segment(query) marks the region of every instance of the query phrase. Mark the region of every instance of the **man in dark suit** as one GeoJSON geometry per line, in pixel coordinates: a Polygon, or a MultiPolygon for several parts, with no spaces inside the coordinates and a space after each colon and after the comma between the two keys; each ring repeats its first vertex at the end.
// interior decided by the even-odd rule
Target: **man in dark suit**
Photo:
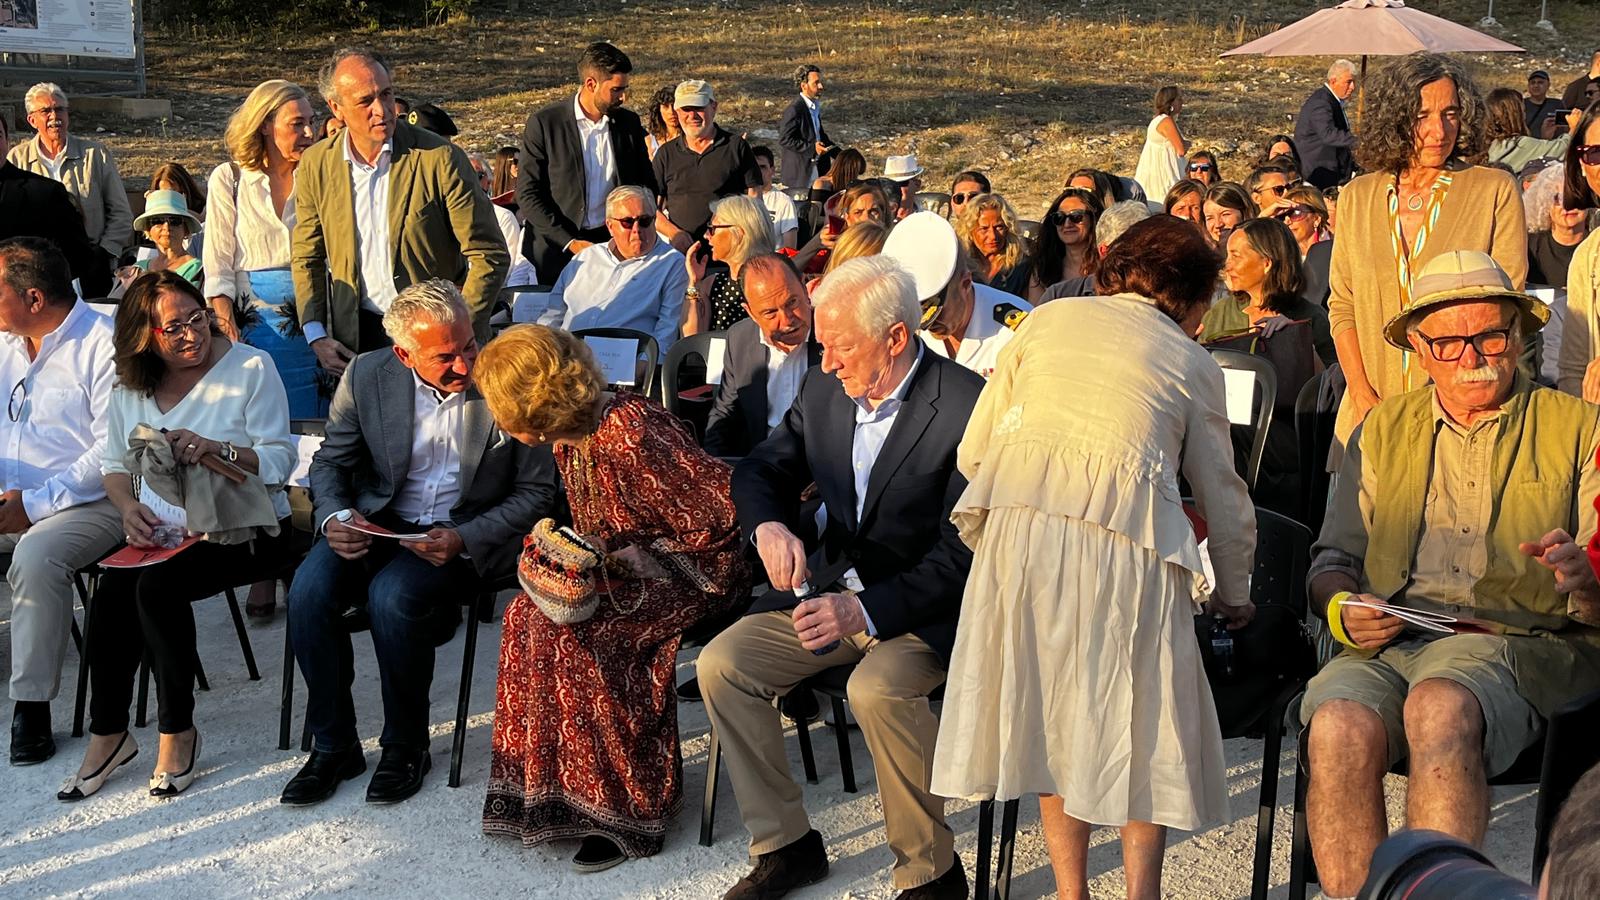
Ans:
{"type": "Polygon", "coordinates": [[[704,649],[697,662],[699,683],[752,844],[756,868],[725,895],[728,900],[776,896],[826,877],[829,862],[819,834],[809,826],[800,789],[790,774],[777,710],[771,702],[822,669],[853,664],[848,699],[873,757],[897,887],[902,898],[966,898],[967,885],[939,799],[928,792],[937,724],[926,697],[945,680],[971,554],[949,519],[966,482],[956,469],[956,451],[984,382],[979,376],[923,348],[915,335],[921,314],[912,276],[891,259],[872,257],[849,261],[829,275],[815,296],[814,326],[825,353],[821,367],[808,371],[797,399],[772,435],[735,467],[732,488],[742,527],[753,538],[773,589],[704,649]],[[818,545],[809,552],[797,536],[800,493],[813,482],[824,505],[818,545]]]}
{"type": "Polygon", "coordinates": [[[365,771],[350,690],[354,676],[350,628],[362,605],[371,628],[384,704],[382,755],[367,790],[367,801],[391,804],[415,794],[430,766],[428,751],[429,696],[436,644],[453,625],[456,603],[514,571],[521,538],[551,507],[555,494],[553,461],[547,451],[530,449],[500,432],[470,378],[478,352],[471,317],[456,286],[440,279],[407,286],[383,319],[395,347],[359,355],[348,368],[333,399],[324,442],[310,466],[315,526],[322,536],[298,570],[288,597],[289,630],[294,651],[308,688],[307,724],[314,741],[310,759],[281,794],[286,805],[310,805],[330,797],[339,783],[365,771]],[[412,537],[374,537],[373,529],[412,537]]]}
{"type": "Polygon", "coordinates": [[[517,202],[530,227],[525,255],[533,262],[541,283],[553,285],[573,256],[590,245],[607,241],[605,199],[612,189],[622,185],[640,185],[655,192],[656,185],[639,116],[624,108],[632,67],[629,56],[607,42],[589,44],[579,62],[580,87],[574,99],[558,101],[528,116],[519,153],[517,202]]]}
{"type": "Polygon", "coordinates": [[[727,334],[722,376],[707,423],[704,448],[715,456],[742,457],[763,440],[782,419],[795,398],[807,370],[821,362],[821,349],[811,332],[812,312],[810,299],[790,258],[774,253],[751,258],[740,271],[740,288],[749,317],[732,326],[727,334]]]}
{"type": "Polygon", "coordinates": [[[1328,71],[1326,84],[1315,91],[1304,103],[1296,119],[1294,138],[1301,160],[1301,173],[1304,179],[1322,190],[1347,181],[1354,171],[1353,150],[1357,141],[1349,127],[1343,106],[1355,88],[1356,76],[1353,63],[1342,59],[1333,63],[1328,71]]]}
{"type": "Polygon", "coordinates": [[[7,161],[10,143],[9,127],[4,116],[0,116],[0,240],[16,237],[41,237],[53,242],[65,258],[74,278],[78,279],[87,297],[99,296],[104,287],[99,258],[85,232],[82,217],[74,207],[65,188],[55,180],[23,170],[7,161]]]}
{"type": "Polygon", "coordinates": [[[791,196],[806,193],[821,172],[818,161],[833,144],[820,122],[820,98],[824,85],[820,68],[812,64],[802,64],[793,75],[800,93],[784,111],[779,130],[779,139],[782,150],[780,175],[786,190],[791,196]]]}

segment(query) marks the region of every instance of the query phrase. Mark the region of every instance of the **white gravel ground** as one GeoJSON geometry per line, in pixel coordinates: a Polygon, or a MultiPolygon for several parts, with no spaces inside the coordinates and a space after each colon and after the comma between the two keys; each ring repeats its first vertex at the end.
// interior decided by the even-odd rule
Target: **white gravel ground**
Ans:
{"type": "MultiPolygon", "coordinates": [[[[314,808],[292,809],[278,805],[278,792],[303,762],[303,754],[276,750],[284,616],[248,629],[264,677],[249,682],[224,604],[215,598],[196,604],[202,658],[213,690],[199,695],[195,719],[204,736],[201,777],[188,792],[168,802],[151,799],[144,784],[154,764],[155,724],[136,731],[141,755],[99,794],[77,805],[61,805],[53,794],[80,760],[86,741],[68,736],[78,657],[70,650],[62,695],[53,707],[59,754],[43,766],[4,769],[0,785],[0,897],[113,896],[180,898],[351,896],[425,897],[716,898],[747,870],[746,840],[725,775],[718,801],[714,847],[697,844],[708,722],[700,704],[680,705],[686,801],[662,854],[594,875],[577,875],[568,866],[572,843],[525,850],[514,841],[483,836],[479,824],[487,771],[500,625],[481,625],[461,788],[445,784],[463,644],[460,634],[439,651],[432,698],[434,768],[420,794],[399,806],[375,807],[364,804],[365,777],[343,785],[334,799],[314,808]]],[[[852,742],[860,794],[844,794],[831,731],[812,726],[821,784],[805,787],[808,808],[830,848],[830,878],[796,898],[894,896],[869,756],[857,731],[852,742]]],[[[1172,833],[1165,865],[1164,896],[1181,898],[1230,898],[1248,895],[1260,766],[1260,741],[1227,741],[1233,822],[1201,834],[1172,833]]],[[[1488,841],[1490,854],[1505,870],[1527,878],[1535,801],[1533,788],[1497,789],[1488,841]]],[[[1053,896],[1054,886],[1033,803],[1023,801],[1012,897],[1053,896]]],[[[377,758],[380,704],[370,640],[356,636],[357,703],[370,766],[377,758]]],[[[1122,897],[1121,859],[1116,832],[1104,828],[1093,833],[1090,867],[1096,897],[1122,897]]],[[[1280,812],[1275,837],[1274,896],[1284,896],[1293,766],[1287,755],[1280,763],[1280,812]]],[[[976,809],[972,803],[951,803],[950,820],[970,879],[976,853],[976,809]]],[[[0,671],[9,672],[9,602],[0,605],[0,671]]],[[[1404,782],[1390,779],[1390,817],[1398,821],[1404,782]]],[[[298,741],[303,685],[297,681],[294,733],[298,741]]],[[[680,678],[692,673],[692,653],[680,659],[680,678]]],[[[790,738],[791,764],[800,773],[798,748],[790,738]]]]}

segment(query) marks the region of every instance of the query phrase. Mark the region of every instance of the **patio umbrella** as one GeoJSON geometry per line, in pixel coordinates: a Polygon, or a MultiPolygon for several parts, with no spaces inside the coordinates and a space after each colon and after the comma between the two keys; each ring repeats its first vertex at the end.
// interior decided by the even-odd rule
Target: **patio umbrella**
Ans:
{"type": "Polygon", "coordinates": [[[1522,48],[1451,21],[1406,6],[1403,0],[1346,0],[1336,6],[1320,10],[1307,17],[1243,45],[1224,52],[1221,56],[1248,55],[1279,56],[1360,56],[1362,95],[1363,102],[1368,55],[1403,55],[1418,51],[1441,52],[1524,52],[1522,48]]]}

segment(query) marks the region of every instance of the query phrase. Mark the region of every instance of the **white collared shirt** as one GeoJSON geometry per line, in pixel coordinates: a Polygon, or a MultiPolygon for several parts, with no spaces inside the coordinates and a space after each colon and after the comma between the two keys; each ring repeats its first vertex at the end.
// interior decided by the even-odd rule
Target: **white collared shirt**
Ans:
{"type": "Polygon", "coordinates": [[[397,489],[389,508],[398,518],[424,526],[448,521],[460,495],[460,447],[464,416],[465,392],[445,394],[425,383],[412,371],[415,388],[413,437],[409,466],[405,480],[397,489]]]}
{"type": "Polygon", "coordinates": [[[769,432],[777,426],[792,406],[809,365],[809,333],[793,351],[785,352],[768,340],[766,334],[757,327],[758,341],[767,349],[767,372],[766,393],[768,404],[767,428],[769,432]]]}
{"type": "Polygon", "coordinates": [[[583,156],[585,183],[585,211],[580,226],[586,230],[604,226],[606,216],[605,203],[606,197],[617,182],[617,171],[609,132],[610,116],[602,116],[597,123],[589,120],[575,94],[574,108],[583,156]]]}
{"type": "MultiPolygon", "coordinates": [[[[991,287],[974,282],[973,310],[954,359],[957,363],[987,379],[992,375],[996,367],[999,352],[1012,338],[1016,332],[995,320],[994,313],[996,306],[1011,304],[1025,312],[1033,310],[1031,304],[1022,298],[991,287]]],[[[930,349],[942,356],[949,357],[945,341],[926,331],[921,331],[922,342],[930,349]]]]}
{"type": "Polygon", "coordinates": [[[60,326],[41,340],[37,356],[30,360],[25,338],[10,334],[0,335],[0,389],[8,393],[8,413],[0,422],[0,488],[22,490],[22,502],[30,520],[36,523],[60,511],[104,498],[101,463],[106,434],[106,408],[116,379],[112,319],[78,300],[60,326]],[[16,422],[9,414],[17,411],[16,422]]]}
{"type": "Polygon", "coordinates": [[[67,157],[67,151],[68,145],[64,143],[60,151],[53,158],[46,153],[42,142],[38,142],[37,146],[40,161],[46,169],[49,178],[58,182],[62,182],[62,170],[67,157]]]}
{"type": "Polygon", "coordinates": [[[569,330],[603,327],[629,328],[653,335],[662,354],[676,341],[685,294],[689,283],[683,255],[658,236],[652,248],[639,256],[626,260],[618,258],[611,240],[582,249],[564,268],[550,294],[547,307],[538,317],[539,324],[569,330]]]}
{"type": "Polygon", "coordinates": [[[384,314],[398,293],[395,287],[389,216],[390,200],[389,176],[392,162],[393,141],[385,141],[374,164],[369,165],[359,160],[346,139],[345,152],[352,183],[355,228],[355,238],[358,244],[363,307],[378,314],[384,314]]]}
{"type": "Polygon", "coordinates": [[[273,203],[269,176],[265,171],[240,168],[238,180],[235,186],[232,165],[225,163],[213,170],[208,180],[206,238],[202,248],[206,296],[240,297],[249,293],[248,272],[289,267],[292,232],[296,223],[294,194],[292,189],[280,218],[273,203]]]}

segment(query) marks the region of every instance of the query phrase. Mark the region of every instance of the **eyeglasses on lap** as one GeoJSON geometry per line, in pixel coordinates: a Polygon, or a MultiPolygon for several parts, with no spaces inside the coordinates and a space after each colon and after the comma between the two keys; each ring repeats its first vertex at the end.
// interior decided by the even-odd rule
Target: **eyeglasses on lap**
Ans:
{"type": "Polygon", "coordinates": [[[626,217],[613,217],[612,221],[624,230],[632,230],[636,228],[642,230],[653,226],[655,222],[655,215],[642,215],[626,217]]]}
{"type": "Polygon", "coordinates": [[[1472,335],[1451,335],[1432,337],[1418,330],[1417,333],[1429,347],[1431,353],[1438,362],[1455,362],[1463,356],[1469,342],[1479,356],[1486,358],[1503,355],[1509,350],[1511,328],[1502,328],[1482,332],[1472,335]]]}
{"type": "Polygon", "coordinates": [[[164,326],[151,328],[153,332],[174,340],[186,331],[191,331],[197,334],[204,334],[210,329],[212,314],[210,310],[198,310],[184,319],[172,322],[164,326]]]}

